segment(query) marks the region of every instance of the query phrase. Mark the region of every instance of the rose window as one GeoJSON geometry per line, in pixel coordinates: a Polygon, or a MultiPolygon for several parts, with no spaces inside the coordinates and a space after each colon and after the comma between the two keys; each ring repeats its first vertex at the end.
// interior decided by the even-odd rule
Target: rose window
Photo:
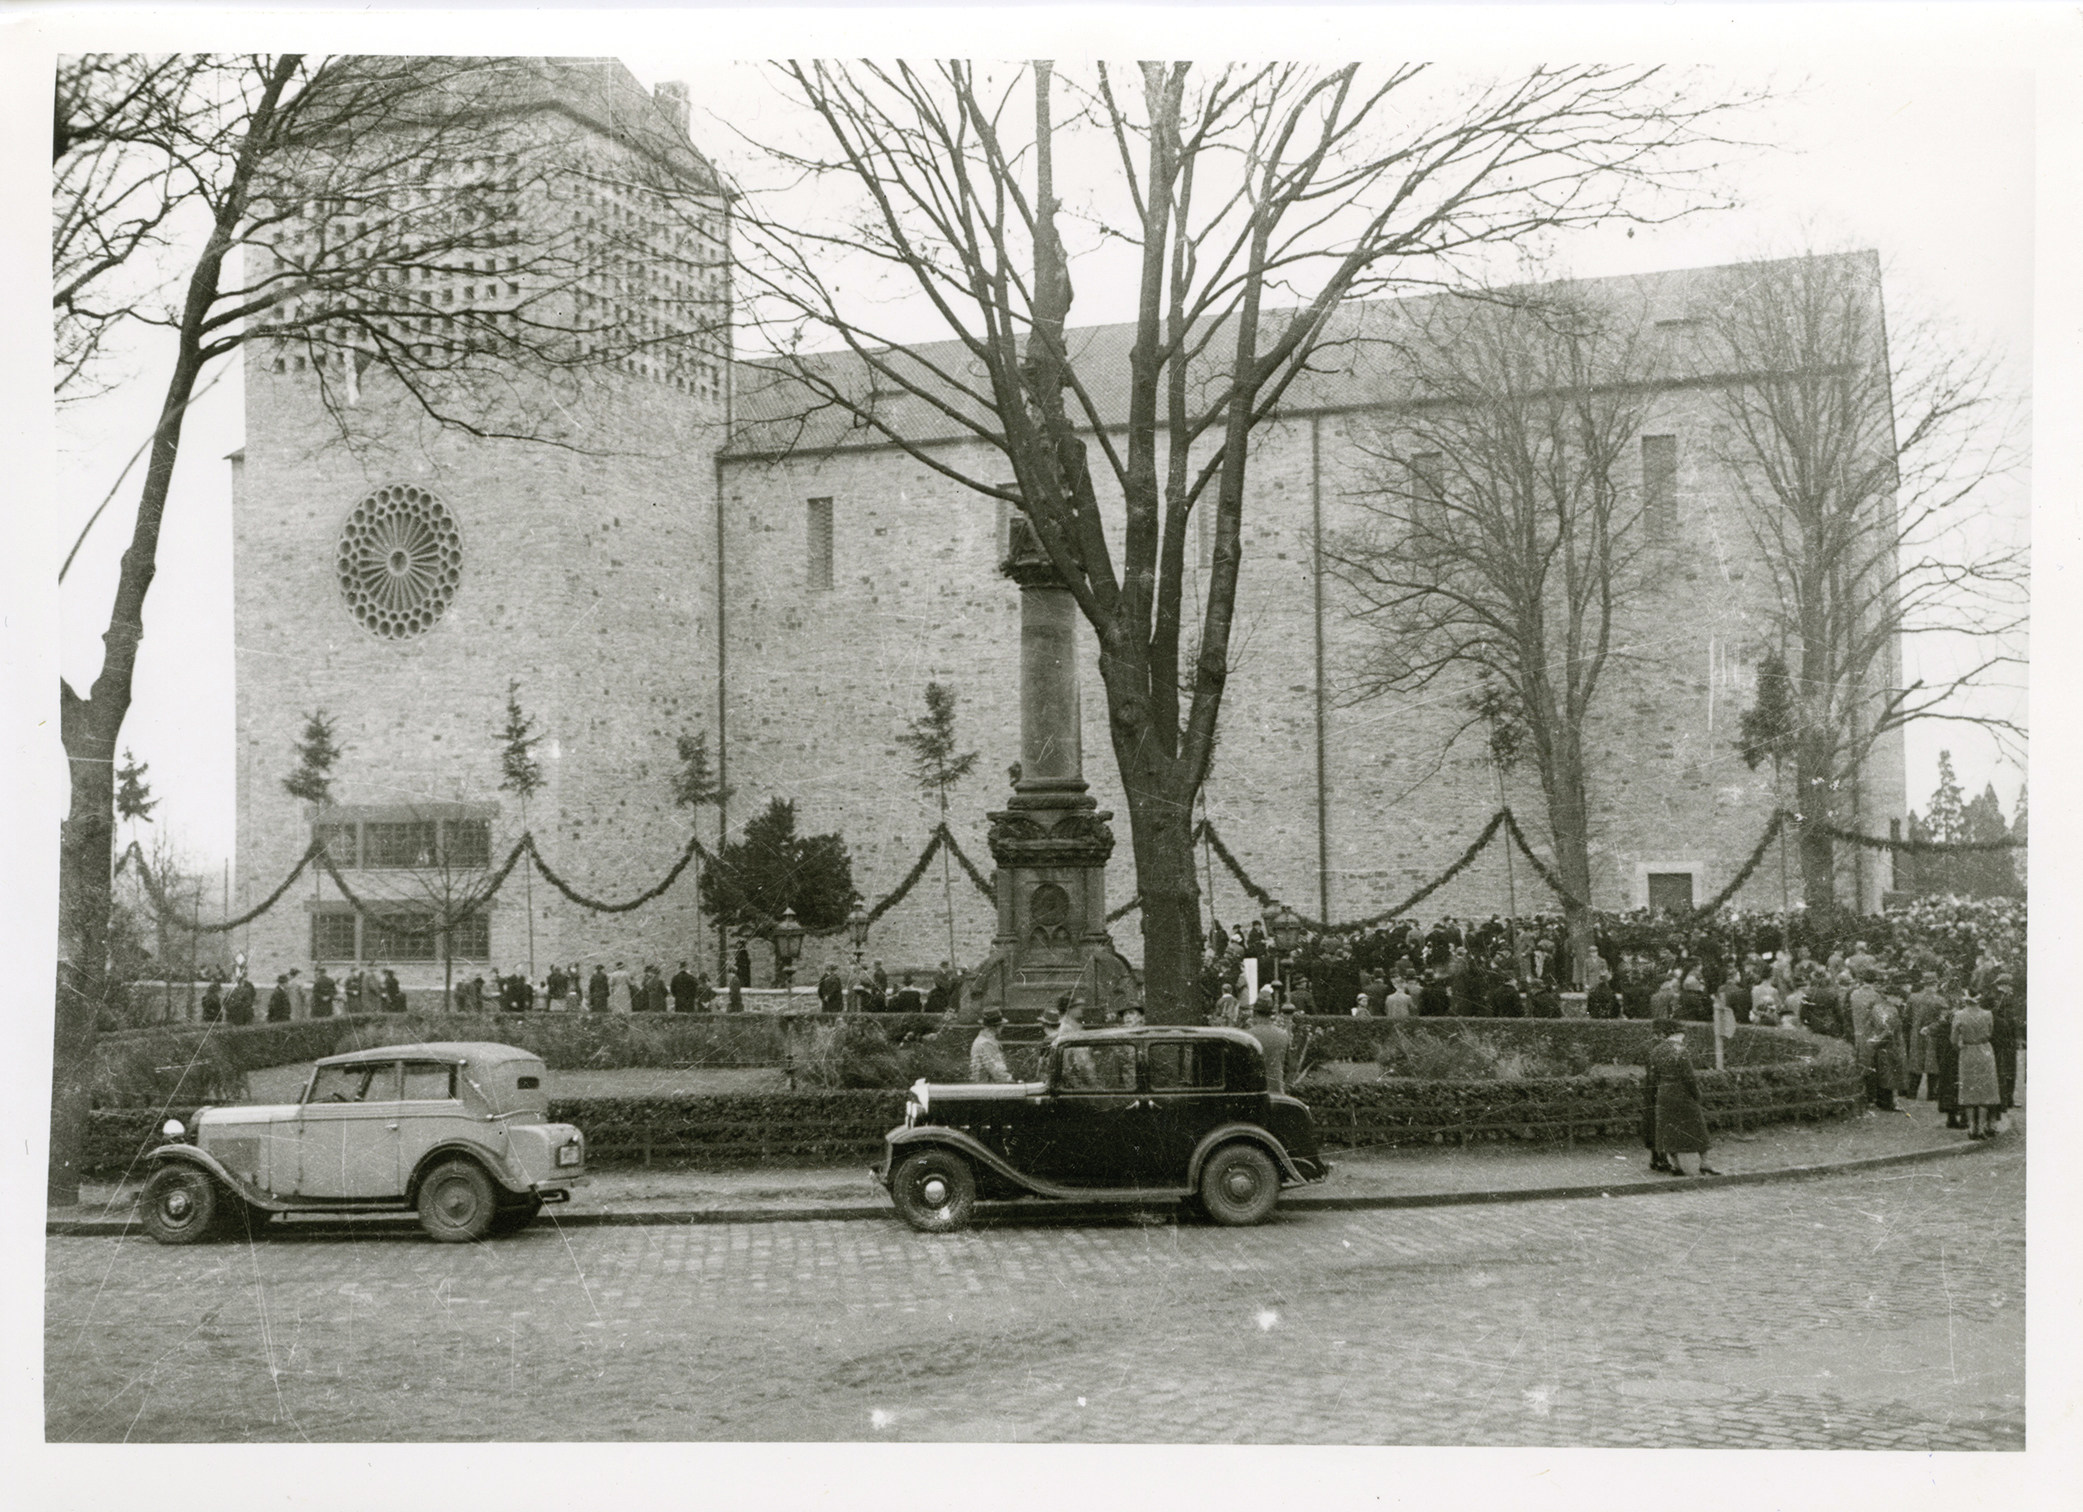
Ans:
{"type": "Polygon", "coordinates": [[[349,610],[367,629],[386,639],[408,639],[430,630],[452,601],[460,578],[461,548],[458,528],[448,509],[432,494],[411,485],[390,485],[366,497],[349,515],[339,542],[337,564],[340,585],[349,610]]]}

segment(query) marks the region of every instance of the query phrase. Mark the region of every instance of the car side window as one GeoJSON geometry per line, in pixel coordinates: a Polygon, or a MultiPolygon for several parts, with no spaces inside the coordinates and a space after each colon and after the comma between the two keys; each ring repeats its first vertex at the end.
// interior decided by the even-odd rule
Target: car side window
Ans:
{"type": "Polygon", "coordinates": [[[409,1062],[404,1065],[403,1099],[410,1101],[435,1100],[451,1100],[456,1097],[455,1082],[455,1068],[452,1064],[440,1063],[409,1062]]]}
{"type": "Polygon", "coordinates": [[[1124,1043],[1073,1045],[1063,1047],[1058,1056],[1056,1086],[1059,1091],[1110,1091],[1133,1092],[1137,1089],[1135,1046],[1124,1043]]]}
{"type": "Polygon", "coordinates": [[[349,1103],[394,1101],[399,1099],[399,1066],[396,1062],[354,1064],[319,1068],[307,1099],[308,1103],[349,1103]]]}
{"type": "Polygon", "coordinates": [[[1151,1090],[1222,1090],[1224,1083],[1223,1045],[1181,1041],[1152,1043],[1147,1048],[1151,1090]]]}

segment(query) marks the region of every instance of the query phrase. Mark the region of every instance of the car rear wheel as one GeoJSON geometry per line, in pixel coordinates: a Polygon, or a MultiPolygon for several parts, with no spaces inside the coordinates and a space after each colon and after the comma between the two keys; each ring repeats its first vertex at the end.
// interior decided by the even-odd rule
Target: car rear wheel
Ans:
{"type": "Polygon", "coordinates": [[[1279,1176],[1270,1157],[1257,1146],[1241,1142],[1223,1146],[1210,1157],[1202,1171],[1198,1194],[1211,1219],[1226,1226],[1245,1226],[1263,1222],[1272,1212],[1279,1197],[1279,1176]]]}
{"type": "Polygon", "coordinates": [[[141,1220],[148,1234],[160,1244],[181,1245],[196,1243],[208,1236],[218,1226],[221,1194],[216,1181],[202,1170],[185,1164],[162,1165],[147,1182],[141,1201],[141,1220]]]}
{"type": "Polygon", "coordinates": [[[420,1222],[426,1233],[437,1242],[455,1243],[476,1241],[487,1234],[497,1213],[496,1199],[490,1178],[473,1162],[458,1159],[444,1162],[430,1171],[419,1189],[417,1206],[420,1222]]]}
{"type": "Polygon", "coordinates": [[[908,1157],[898,1166],[890,1188],[900,1215],[917,1231],[933,1233],[950,1232],[968,1225],[975,1205],[975,1178],[967,1161],[946,1150],[927,1150],[908,1157]]]}
{"type": "Polygon", "coordinates": [[[499,1208],[496,1213],[489,1232],[494,1235],[504,1235],[514,1233],[526,1228],[538,1215],[543,1205],[542,1198],[531,1198],[522,1202],[499,1208]]]}

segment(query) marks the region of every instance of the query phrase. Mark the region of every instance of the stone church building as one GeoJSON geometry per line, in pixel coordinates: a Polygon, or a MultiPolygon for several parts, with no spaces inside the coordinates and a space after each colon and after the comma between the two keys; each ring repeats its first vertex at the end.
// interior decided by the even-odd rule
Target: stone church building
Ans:
{"type": "MultiPolygon", "coordinates": [[[[432,424],[395,382],[347,348],[329,364],[307,342],[248,342],[246,444],[233,459],[238,726],[237,909],[271,893],[321,827],[367,918],[327,879],[304,879],[242,939],[254,972],[385,963],[411,988],[440,986],[445,954],[427,923],[479,887],[526,825],[555,873],[588,897],[621,902],[659,881],[696,827],[711,846],[779,796],[795,801],[800,831],[844,836],[859,891],[872,902],[904,878],[940,817],[897,740],[933,680],[956,691],[960,745],[982,759],[952,796],[952,829],[986,871],[985,812],[1002,807],[1018,745],[1019,589],[1002,575],[1008,511],[838,415],[790,410],[770,369],[729,352],[726,321],[688,322],[687,309],[730,309],[730,200],[688,138],[685,88],[647,93],[615,63],[552,65],[508,128],[516,147],[586,166],[509,205],[520,246],[550,217],[599,250],[593,272],[556,294],[573,328],[641,329],[656,338],[590,370],[556,407],[566,444],[505,440],[432,424]],[[306,714],[327,711],[345,751],[322,813],[283,791],[306,714]],[[673,806],[676,737],[703,732],[733,794],[722,814],[673,806]],[[539,730],[543,783],[523,807],[500,780],[509,687],[539,730]],[[643,185],[676,184],[681,209],[664,219],[643,185]]],[[[1325,554],[1358,526],[1402,380],[1362,342],[1293,389],[1253,447],[1230,687],[1205,813],[1255,880],[1305,914],[1343,921],[1384,909],[1445,869],[1498,807],[1499,778],[1456,690],[1355,699],[1370,635],[1325,554]]],[[[1604,908],[1699,901],[1719,890],[1752,851],[1775,804],[1772,768],[1746,768],[1735,740],[1767,639],[1773,586],[1752,564],[1737,492],[1715,461],[1716,396],[1727,377],[1696,359],[1651,394],[1630,462],[1655,588],[1624,612],[1589,739],[1594,903],[1604,908]]],[[[717,962],[716,930],[698,914],[693,876],[632,912],[592,912],[518,873],[447,945],[458,976],[575,963],[717,962]]],[[[1694,340],[1732,268],[1589,282],[1582,290],[1672,348],[1694,340]]],[[[866,952],[897,970],[929,970],[950,952],[939,866],[874,927],[866,952]]],[[[1538,881],[1496,847],[1419,909],[1424,918],[1554,906],[1538,881]]],[[[1136,886],[1089,634],[1083,631],[1085,776],[1119,832],[1106,892],[1126,903],[1136,886]]],[[[529,308],[510,255],[452,261],[422,276],[427,308],[529,308]]],[[[1884,835],[1906,810],[1900,737],[1877,747],[1843,822],[1884,835]]],[[[952,879],[954,955],[973,968],[991,947],[992,910],[957,869],[952,879]]],[[[1007,475],[974,438],[936,434],[924,405],[904,432],[979,478],[1007,475]]],[[[1125,372],[1125,328],[1074,332],[1073,360],[1125,372]]],[[[1248,922],[1257,909],[1216,862],[1204,903],[1225,924],[1248,922]]],[[[1537,847],[1547,843],[1538,783],[1522,769],[1504,787],[1537,847]]],[[[1739,907],[1779,907],[1783,868],[1775,852],[1738,897],[1739,907]]],[[[1847,858],[1844,895],[1872,907],[1886,879],[1874,861],[1847,858]]],[[[1349,312],[1348,335],[1407,322],[1415,306],[1385,302],[1349,312]]],[[[810,940],[799,981],[852,946],[810,940]]],[[[498,185],[510,169],[497,160],[439,166],[498,185]]],[[[1141,958],[1134,913],[1113,926],[1122,953],[1141,958]]],[[[1205,537],[1188,616],[1206,575],[1205,537]]]]}

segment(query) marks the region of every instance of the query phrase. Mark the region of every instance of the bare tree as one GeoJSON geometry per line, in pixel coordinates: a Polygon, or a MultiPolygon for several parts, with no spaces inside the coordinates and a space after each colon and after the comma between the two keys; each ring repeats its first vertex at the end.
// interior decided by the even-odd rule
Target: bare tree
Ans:
{"type": "MultiPolygon", "coordinates": [[[[425,835],[412,866],[390,872],[364,895],[364,924],[405,936],[417,957],[422,939],[441,957],[444,974],[443,1010],[454,1010],[454,976],[458,935],[484,927],[488,908],[507,875],[491,869],[503,849],[510,849],[513,837],[494,835],[490,819],[450,814],[444,805],[421,805],[413,822],[425,835]]],[[[379,951],[374,953],[401,959],[395,952],[379,951]]]]}
{"type": "Polygon", "coordinates": [[[155,60],[117,55],[70,60],[60,67],[54,117],[54,256],[60,392],[91,393],[97,358],[127,329],[172,337],[172,360],[104,638],[103,663],[86,695],[60,685],[61,737],[71,766],[71,806],[61,832],[61,965],[54,1047],[51,1197],[75,1201],[97,1009],[107,981],[114,755],[128,708],[159,536],[188,410],[213,368],[259,340],[285,369],[308,373],[343,439],[359,407],[380,404],[476,435],[584,448],[569,402],[594,375],[617,371],[712,395],[720,383],[724,196],[669,116],[595,65],[538,60],[308,57],[291,54],[155,60]],[[563,113],[540,108],[554,96],[611,123],[627,150],[605,153],[563,113]]]}
{"type": "Polygon", "coordinates": [[[998,71],[951,62],[931,68],[789,64],[779,70],[786,89],[815,116],[827,147],[778,154],[837,210],[821,226],[755,208],[741,219],[751,254],[740,282],[781,352],[767,389],[744,392],[762,424],[744,444],[777,452],[819,444],[834,420],[904,449],[922,465],[1024,510],[1052,567],[1095,632],[1111,737],[1129,808],[1152,1020],[1191,1019],[1202,932],[1191,842],[1193,802],[1208,769],[1226,685],[1252,435],[1357,323],[1339,314],[1356,297],[1451,275],[1458,259],[1590,221],[1679,212],[1682,199],[1650,200],[1634,191],[1685,181],[1726,101],[1652,68],[1557,68],[1457,91],[1424,67],[1228,67],[1149,63],[1125,77],[1106,67],[1060,85],[1050,65],[998,71]],[[1077,262],[1121,256],[1136,290],[1132,334],[1114,358],[1072,357],[1066,339],[1077,262]],[[892,339],[874,295],[883,277],[921,299],[950,340],[937,348],[892,339]],[[1198,636],[1181,641],[1195,510],[1213,511],[1213,550],[1198,636]],[[1100,167],[1059,192],[1059,146],[1100,167]],[[799,355],[805,341],[843,346],[845,360],[799,355]],[[984,449],[933,445],[949,436],[984,449]]]}
{"type": "Polygon", "coordinates": [[[1814,256],[1754,265],[1733,279],[1712,325],[1724,369],[1742,376],[1720,388],[1720,458],[1742,493],[1755,559],[1772,586],[1771,628],[1791,675],[1793,791],[1804,899],[1812,909],[1836,903],[1837,856],[1830,830],[1857,813],[1859,776],[1879,742],[1915,721],[1939,719],[1977,724],[2004,739],[2024,733],[2011,721],[1974,712],[1960,697],[2021,660],[2026,556],[1987,525],[1989,485],[2013,465],[2012,408],[1995,382],[1991,360],[1962,352],[1934,329],[1884,325],[1878,262],[1866,256],[1814,256]],[[1904,683],[1901,652],[1907,636],[1947,640],[1970,651],[1952,674],[1904,683]]]}
{"type": "Polygon", "coordinates": [[[1649,364],[1633,312],[1606,310],[1566,288],[1487,298],[1449,299],[1419,319],[1418,336],[1405,347],[1413,398],[1378,421],[1362,486],[1355,495],[1370,523],[1334,543],[1327,555],[1356,598],[1352,612],[1376,632],[1351,686],[1356,699],[1406,693],[1458,678],[1472,683],[1468,706],[1487,732],[1500,773],[1520,753],[1530,756],[1541,786],[1576,970],[1591,959],[1590,779],[1585,734],[1613,648],[1614,625],[1643,580],[1636,568],[1641,502],[1627,482],[1627,463],[1645,413],[1649,364]]]}

